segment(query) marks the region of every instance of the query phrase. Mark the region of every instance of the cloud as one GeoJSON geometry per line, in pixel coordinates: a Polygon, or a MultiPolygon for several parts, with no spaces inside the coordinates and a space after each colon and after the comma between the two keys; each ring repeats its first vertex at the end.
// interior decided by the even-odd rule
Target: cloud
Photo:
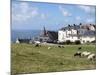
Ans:
{"type": "Polygon", "coordinates": [[[68,19],[65,19],[65,22],[68,22],[68,19]]]}
{"type": "Polygon", "coordinates": [[[78,6],[78,7],[88,13],[94,13],[95,11],[95,7],[91,6],[78,6]]]}
{"type": "Polygon", "coordinates": [[[26,15],[16,14],[17,15],[12,15],[12,17],[13,21],[17,21],[22,22],[20,21],[25,21],[31,17],[27,15],[26,17],[26,15]]]}
{"type": "Polygon", "coordinates": [[[42,19],[46,19],[47,17],[47,15],[43,13],[40,14],[40,15],[42,19]]]}
{"type": "Polygon", "coordinates": [[[82,17],[78,16],[77,15],[76,20],[81,20],[81,18],[82,17]]]}
{"type": "Polygon", "coordinates": [[[22,2],[18,4],[14,3],[12,6],[12,20],[15,21],[21,21],[19,22],[24,21],[25,21],[29,19],[30,18],[37,16],[39,13],[38,12],[38,8],[29,6],[29,4],[25,2],[22,2]]]}
{"type": "Polygon", "coordinates": [[[94,21],[94,19],[90,18],[86,19],[86,22],[89,23],[93,23],[94,21]]]}
{"type": "Polygon", "coordinates": [[[70,16],[73,15],[66,10],[66,9],[61,6],[59,6],[59,9],[63,15],[64,16],[70,16]]]}

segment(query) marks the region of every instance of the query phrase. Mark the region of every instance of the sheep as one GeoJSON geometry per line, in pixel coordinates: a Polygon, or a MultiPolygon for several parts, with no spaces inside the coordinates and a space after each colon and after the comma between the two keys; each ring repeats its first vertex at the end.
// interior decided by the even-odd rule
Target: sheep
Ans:
{"type": "Polygon", "coordinates": [[[91,54],[86,58],[89,60],[95,60],[96,56],[95,54],[91,54]]]}
{"type": "Polygon", "coordinates": [[[51,47],[48,47],[48,49],[51,49],[51,47]]]}
{"type": "Polygon", "coordinates": [[[35,47],[41,47],[41,45],[40,44],[36,44],[35,47]]]}
{"type": "Polygon", "coordinates": [[[81,57],[81,51],[80,53],[79,51],[75,53],[74,56],[74,57],[77,56],[81,57]]]}
{"type": "Polygon", "coordinates": [[[85,52],[82,52],[81,56],[84,57],[88,57],[91,53],[92,52],[83,51],[85,52]]]}
{"type": "Polygon", "coordinates": [[[82,47],[78,47],[78,50],[82,49],[82,47]]]}
{"type": "Polygon", "coordinates": [[[61,48],[61,45],[58,45],[59,48],[61,48]]]}
{"type": "Polygon", "coordinates": [[[60,48],[64,48],[64,46],[60,45],[57,46],[60,48]]]}

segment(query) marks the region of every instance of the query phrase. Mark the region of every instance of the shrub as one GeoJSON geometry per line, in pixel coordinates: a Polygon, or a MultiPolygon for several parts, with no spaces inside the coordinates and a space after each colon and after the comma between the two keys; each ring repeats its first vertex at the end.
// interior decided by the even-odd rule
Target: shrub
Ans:
{"type": "Polygon", "coordinates": [[[67,39],[66,44],[71,44],[71,42],[72,41],[68,40],[67,39]]]}
{"type": "Polygon", "coordinates": [[[96,43],[96,40],[92,41],[90,42],[92,43],[96,43]]]}
{"type": "Polygon", "coordinates": [[[82,43],[78,40],[76,40],[75,43],[77,45],[82,43]]]}

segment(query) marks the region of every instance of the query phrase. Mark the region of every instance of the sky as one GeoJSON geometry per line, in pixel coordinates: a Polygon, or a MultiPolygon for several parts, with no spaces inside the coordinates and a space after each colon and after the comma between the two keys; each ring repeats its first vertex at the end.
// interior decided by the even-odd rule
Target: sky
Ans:
{"type": "Polygon", "coordinates": [[[63,27],[68,25],[69,24],[77,24],[81,23],[86,24],[95,24],[96,22],[96,7],[94,6],[82,5],[66,4],[49,3],[37,2],[22,1],[16,0],[12,0],[12,5],[11,9],[12,15],[12,24],[11,26],[13,30],[39,30],[43,29],[44,25],[45,26],[47,30],[57,30],[63,27]]]}

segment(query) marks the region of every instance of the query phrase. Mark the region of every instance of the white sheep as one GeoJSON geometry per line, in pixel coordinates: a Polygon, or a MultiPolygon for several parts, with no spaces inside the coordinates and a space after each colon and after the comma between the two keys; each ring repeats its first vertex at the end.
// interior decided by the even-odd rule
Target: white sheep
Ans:
{"type": "Polygon", "coordinates": [[[96,56],[95,54],[91,54],[86,58],[89,60],[93,60],[97,57],[96,56]]]}
{"type": "Polygon", "coordinates": [[[51,49],[51,47],[48,47],[48,49],[51,49]]]}
{"type": "Polygon", "coordinates": [[[90,52],[85,51],[83,52],[82,52],[81,56],[86,57],[90,55],[92,53],[90,52]]]}

